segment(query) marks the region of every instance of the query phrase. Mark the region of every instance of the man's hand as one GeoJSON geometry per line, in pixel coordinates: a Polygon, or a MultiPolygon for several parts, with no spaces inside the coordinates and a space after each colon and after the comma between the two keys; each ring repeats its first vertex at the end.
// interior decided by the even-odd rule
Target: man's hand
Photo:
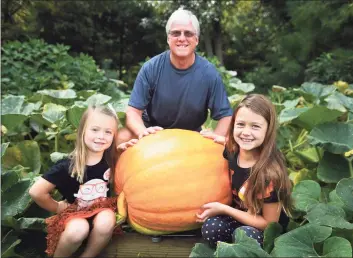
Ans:
{"type": "Polygon", "coordinates": [[[215,134],[212,130],[208,129],[204,129],[206,130],[202,130],[200,133],[203,137],[211,139],[216,143],[223,145],[225,145],[225,141],[226,141],[224,136],[222,136],[215,134]]]}
{"type": "Polygon", "coordinates": [[[217,202],[212,202],[204,205],[200,208],[204,211],[200,214],[196,214],[197,220],[196,218],[196,222],[200,222],[202,223],[209,218],[212,217],[222,214],[224,214],[224,209],[225,205],[221,203],[217,202]]]}
{"type": "Polygon", "coordinates": [[[141,138],[150,134],[154,134],[158,131],[164,130],[162,129],[164,128],[157,126],[152,126],[154,127],[149,127],[144,130],[143,132],[138,135],[138,139],[142,139],[141,138]]]}
{"type": "Polygon", "coordinates": [[[126,149],[135,145],[138,141],[137,139],[131,139],[130,141],[122,143],[117,146],[117,150],[120,152],[122,152],[126,150],[126,149]]]}

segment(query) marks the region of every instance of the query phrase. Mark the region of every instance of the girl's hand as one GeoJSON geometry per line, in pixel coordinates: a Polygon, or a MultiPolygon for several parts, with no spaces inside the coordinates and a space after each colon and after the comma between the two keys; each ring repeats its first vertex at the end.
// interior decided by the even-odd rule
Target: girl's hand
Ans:
{"type": "Polygon", "coordinates": [[[123,143],[122,143],[117,146],[117,150],[121,152],[125,151],[126,149],[135,145],[138,141],[137,139],[133,139],[127,142],[123,143]]]}
{"type": "Polygon", "coordinates": [[[69,205],[67,201],[65,200],[63,201],[59,201],[58,204],[56,212],[58,214],[65,210],[69,205]]]}
{"type": "Polygon", "coordinates": [[[225,205],[221,203],[217,202],[210,202],[212,203],[208,203],[202,206],[201,209],[204,211],[200,214],[196,214],[197,220],[196,218],[196,222],[203,222],[209,218],[214,216],[219,215],[224,213],[224,209],[225,205]]]}
{"type": "Polygon", "coordinates": [[[211,139],[216,143],[223,145],[225,144],[225,137],[223,136],[218,135],[213,132],[213,131],[209,129],[204,129],[206,130],[202,130],[200,133],[203,137],[211,139]]]}

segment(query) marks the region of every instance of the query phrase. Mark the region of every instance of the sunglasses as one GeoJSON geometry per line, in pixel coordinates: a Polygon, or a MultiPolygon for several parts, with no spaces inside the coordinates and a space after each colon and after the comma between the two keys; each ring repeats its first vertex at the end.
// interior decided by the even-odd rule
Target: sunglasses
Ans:
{"type": "Polygon", "coordinates": [[[191,31],[185,30],[187,31],[172,30],[174,31],[170,31],[169,34],[170,35],[173,37],[180,37],[182,33],[183,33],[185,37],[190,38],[196,35],[195,34],[195,33],[191,31]]]}

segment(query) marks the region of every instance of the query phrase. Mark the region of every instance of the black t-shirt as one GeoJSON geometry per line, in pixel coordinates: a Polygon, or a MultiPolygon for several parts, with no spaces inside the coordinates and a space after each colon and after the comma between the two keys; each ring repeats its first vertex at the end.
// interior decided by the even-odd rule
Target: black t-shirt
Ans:
{"type": "MultiPolygon", "coordinates": [[[[246,210],[244,203],[244,194],[247,186],[247,182],[246,182],[250,175],[251,168],[245,168],[239,167],[237,161],[238,157],[238,153],[230,153],[225,149],[223,153],[223,157],[228,160],[229,170],[231,176],[231,180],[233,197],[233,205],[238,208],[242,210],[246,210]]],[[[279,202],[278,195],[271,182],[270,181],[265,190],[265,195],[263,199],[264,203],[274,203],[279,202]]],[[[285,229],[289,221],[288,217],[282,209],[280,216],[279,222],[285,229]]]]}
{"type": "Polygon", "coordinates": [[[57,162],[49,171],[45,173],[42,177],[51,183],[54,184],[63,197],[65,199],[70,203],[74,202],[77,197],[85,201],[91,201],[98,198],[103,197],[109,196],[109,182],[110,172],[109,167],[106,161],[102,157],[101,161],[94,165],[90,166],[86,166],[85,177],[82,184],[79,183],[76,178],[71,177],[69,170],[70,163],[70,159],[63,159],[57,162]]]}

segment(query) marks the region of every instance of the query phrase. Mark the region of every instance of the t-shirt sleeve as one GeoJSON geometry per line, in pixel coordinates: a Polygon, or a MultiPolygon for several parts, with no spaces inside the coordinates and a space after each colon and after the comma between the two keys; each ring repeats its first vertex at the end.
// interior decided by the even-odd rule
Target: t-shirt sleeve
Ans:
{"type": "Polygon", "coordinates": [[[227,95],[224,84],[223,85],[222,79],[220,75],[216,70],[214,73],[217,77],[213,80],[213,84],[211,90],[211,94],[209,100],[208,107],[211,111],[211,115],[212,119],[217,120],[219,120],[224,117],[232,115],[232,111],[227,95]]]}
{"type": "Polygon", "coordinates": [[[226,160],[230,159],[228,157],[228,152],[226,148],[225,148],[223,152],[223,156],[226,160]]]}
{"type": "Polygon", "coordinates": [[[145,110],[147,106],[150,101],[151,100],[153,83],[151,81],[151,64],[147,62],[143,65],[138,74],[135,81],[131,95],[129,100],[128,105],[140,110],[145,110]]]}
{"type": "Polygon", "coordinates": [[[53,184],[58,188],[60,188],[64,182],[63,183],[63,178],[65,178],[65,176],[62,176],[69,173],[69,169],[70,163],[68,159],[64,159],[59,161],[51,167],[49,171],[45,173],[42,177],[48,181],[53,184]]]}

